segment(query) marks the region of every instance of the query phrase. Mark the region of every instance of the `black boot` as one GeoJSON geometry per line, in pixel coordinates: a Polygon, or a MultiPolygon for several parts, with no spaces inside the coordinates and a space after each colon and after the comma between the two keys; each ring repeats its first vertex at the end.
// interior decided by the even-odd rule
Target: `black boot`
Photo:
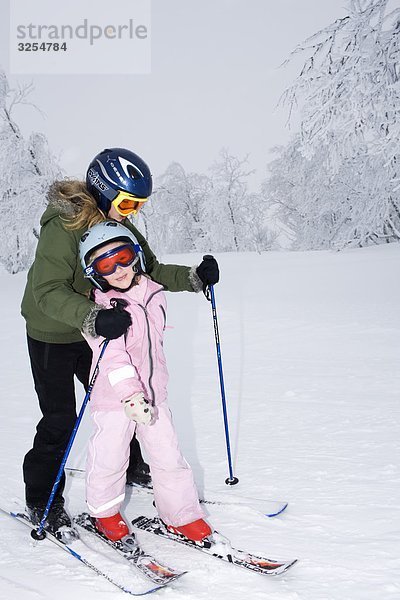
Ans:
{"type": "Polygon", "coordinates": [[[143,458],[141,454],[140,446],[135,436],[130,443],[130,459],[127,471],[127,485],[137,485],[145,487],[152,487],[152,483],[148,464],[144,462],[143,458]]]}
{"type": "Polygon", "coordinates": [[[143,487],[152,488],[152,483],[149,466],[143,461],[139,464],[137,462],[136,466],[132,469],[130,465],[127,474],[127,479],[126,484],[131,486],[138,485],[143,487]]]}
{"type": "MultiPolygon", "coordinates": [[[[54,500],[45,522],[44,529],[62,541],[69,542],[78,537],[78,534],[72,526],[71,520],[64,508],[64,499],[61,497],[54,500]]],[[[46,506],[42,504],[32,505],[27,503],[26,507],[27,513],[33,525],[38,526],[42,519],[46,506]]]]}

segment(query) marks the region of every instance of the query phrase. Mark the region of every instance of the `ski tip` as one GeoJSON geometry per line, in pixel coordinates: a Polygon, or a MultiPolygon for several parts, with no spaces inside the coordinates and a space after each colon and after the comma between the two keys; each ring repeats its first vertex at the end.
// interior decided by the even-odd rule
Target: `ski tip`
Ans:
{"type": "Polygon", "coordinates": [[[285,511],[288,506],[288,503],[284,503],[280,509],[273,512],[265,513],[264,513],[266,517],[270,518],[275,517],[281,514],[285,511]]]}
{"type": "Polygon", "coordinates": [[[288,561],[285,563],[273,573],[273,574],[277,576],[285,574],[288,570],[292,568],[298,561],[298,559],[294,559],[289,561],[288,561]]]}
{"type": "Polygon", "coordinates": [[[166,586],[167,584],[176,580],[180,578],[184,575],[188,573],[188,571],[177,571],[164,566],[155,561],[154,561],[146,565],[149,570],[154,574],[162,576],[164,580],[161,584],[162,586],[166,586]]]}

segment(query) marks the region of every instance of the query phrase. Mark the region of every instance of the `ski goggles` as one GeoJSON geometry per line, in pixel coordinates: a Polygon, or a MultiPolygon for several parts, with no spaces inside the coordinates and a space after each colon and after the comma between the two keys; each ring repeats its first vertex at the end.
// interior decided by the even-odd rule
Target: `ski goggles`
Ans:
{"type": "Polygon", "coordinates": [[[118,266],[127,267],[136,265],[139,260],[139,257],[136,252],[135,245],[131,244],[126,244],[110,250],[99,256],[85,269],[85,276],[91,276],[95,275],[104,276],[108,276],[113,274],[116,270],[118,266]]]}
{"type": "Polygon", "coordinates": [[[130,193],[120,191],[116,197],[112,202],[112,204],[121,216],[127,216],[131,214],[137,214],[141,207],[142,207],[143,203],[147,202],[148,198],[139,198],[130,193]]]}

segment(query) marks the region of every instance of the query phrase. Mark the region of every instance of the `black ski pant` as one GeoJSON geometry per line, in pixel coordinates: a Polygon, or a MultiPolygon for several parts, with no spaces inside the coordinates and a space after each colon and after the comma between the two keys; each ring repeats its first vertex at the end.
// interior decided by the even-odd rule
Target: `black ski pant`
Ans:
{"type": "MultiPolygon", "coordinates": [[[[76,420],[76,402],[74,384],[74,375],[87,389],[88,385],[92,354],[90,347],[85,341],[66,344],[47,343],[35,340],[28,336],[28,349],[35,388],[39,401],[40,409],[43,415],[37,426],[32,449],[26,454],[23,464],[23,473],[26,490],[26,503],[33,505],[47,504],[48,499],[76,420]]],[[[131,445],[130,468],[143,462],[138,441],[134,438],[131,445]]],[[[62,496],[65,484],[65,475],[62,476],[57,496],[62,496]]]]}

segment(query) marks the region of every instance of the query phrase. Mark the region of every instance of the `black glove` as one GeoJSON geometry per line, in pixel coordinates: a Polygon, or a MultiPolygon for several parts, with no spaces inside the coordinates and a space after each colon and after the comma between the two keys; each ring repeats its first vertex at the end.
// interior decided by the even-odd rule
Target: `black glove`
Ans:
{"type": "Polygon", "coordinates": [[[107,339],[114,339],[118,338],[122,335],[125,334],[132,322],[131,319],[131,315],[125,310],[117,306],[117,307],[110,309],[105,309],[99,311],[95,320],[95,330],[98,335],[107,339]]]}
{"type": "Polygon", "coordinates": [[[209,255],[203,256],[203,260],[197,268],[196,272],[198,276],[203,283],[204,290],[207,286],[216,284],[219,280],[219,269],[218,264],[216,260],[213,256],[209,255]]]}

